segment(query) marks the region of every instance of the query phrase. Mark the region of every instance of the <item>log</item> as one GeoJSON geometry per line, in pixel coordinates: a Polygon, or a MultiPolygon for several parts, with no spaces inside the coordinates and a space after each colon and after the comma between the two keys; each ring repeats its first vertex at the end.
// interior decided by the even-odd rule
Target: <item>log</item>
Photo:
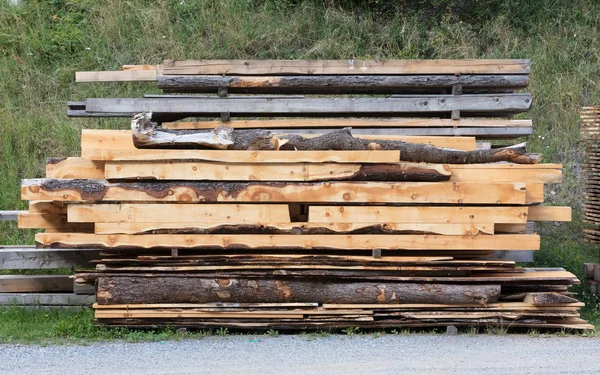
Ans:
{"type": "Polygon", "coordinates": [[[489,204],[493,205],[508,204],[525,204],[527,200],[526,185],[517,183],[462,183],[440,182],[317,182],[313,183],[297,182],[204,182],[187,181],[167,182],[133,182],[109,183],[103,180],[57,179],[22,180],[21,191],[22,199],[30,200],[81,201],[150,201],[211,203],[215,202],[256,203],[260,202],[281,203],[312,203],[316,202],[341,203],[422,203],[489,204]]]}
{"type": "Polygon", "coordinates": [[[526,75],[412,75],[399,76],[397,75],[335,76],[330,75],[312,76],[221,76],[199,75],[189,76],[159,75],[157,79],[158,87],[166,92],[189,93],[216,93],[219,88],[226,87],[229,93],[258,94],[350,94],[354,93],[389,94],[412,94],[421,93],[438,94],[444,90],[451,90],[454,85],[461,85],[464,93],[480,93],[503,92],[527,87],[529,79],[526,75]]]}
{"type": "Polygon", "coordinates": [[[321,136],[306,138],[300,135],[293,134],[276,136],[265,130],[234,129],[226,127],[219,127],[215,129],[206,131],[170,130],[160,130],[157,123],[151,121],[151,113],[135,115],[131,123],[133,142],[137,148],[193,148],[197,149],[205,147],[221,149],[242,150],[333,150],[399,150],[402,160],[413,162],[463,164],[475,164],[511,161],[520,164],[535,164],[540,159],[526,155],[526,148],[524,143],[504,148],[466,151],[460,150],[438,148],[430,145],[409,143],[400,141],[369,139],[364,139],[353,137],[350,128],[344,128],[321,136]]]}
{"type": "Polygon", "coordinates": [[[162,74],[167,75],[286,75],[294,74],[303,75],[321,75],[325,74],[346,75],[368,75],[391,74],[396,75],[419,74],[448,74],[455,75],[478,74],[528,74],[530,70],[530,61],[522,59],[474,59],[446,60],[442,59],[430,60],[351,60],[165,60],[162,66],[162,74]]]}
{"type": "Polygon", "coordinates": [[[177,277],[127,277],[106,275],[98,278],[97,303],[102,304],[176,303],[206,303],[217,302],[262,303],[314,302],[321,303],[431,303],[484,304],[497,302],[500,291],[500,285],[451,285],[433,284],[427,285],[396,283],[376,283],[336,282],[320,280],[307,280],[224,278],[215,279],[198,277],[183,278],[177,277]]]}

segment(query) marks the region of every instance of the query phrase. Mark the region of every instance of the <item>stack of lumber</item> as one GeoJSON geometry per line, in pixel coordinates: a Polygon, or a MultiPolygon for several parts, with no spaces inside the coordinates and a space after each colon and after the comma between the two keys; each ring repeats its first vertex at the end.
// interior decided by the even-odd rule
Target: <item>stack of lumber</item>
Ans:
{"type": "Polygon", "coordinates": [[[586,242],[600,243],[600,140],[600,107],[585,107],[580,111],[581,123],[581,138],[585,146],[586,154],[586,159],[583,170],[584,219],[593,225],[593,228],[584,229],[586,242]]]}
{"type": "Polygon", "coordinates": [[[361,327],[463,326],[499,324],[512,327],[592,329],[579,315],[580,304],[567,289],[580,281],[564,269],[535,269],[518,267],[514,260],[492,258],[499,252],[538,251],[541,239],[533,231],[533,221],[570,221],[570,207],[544,207],[544,184],[560,182],[562,165],[538,163],[539,156],[527,154],[524,143],[497,149],[470,136],[447,137],[464,128],[480,139],[516,137],[515,129],[530,129],[531,122],[509,118],[531,107],[530,94],[512,92],[528,85],[529,61],[518,60],[429,61],[166,61],[162,65],[125,67],[119,72],[78,73],[77,81],[157,80],[161,88],[186,95],[160,95],[139,99],[92,99],[68,105],[71,116],[131,116],[131,130],[82,130],[81,157],[48,160],[46,178],[22,181],[22,198],[30,201],[30,211],[19,216],[21,227],[47,228],[35,236],[39,248],[101,248],[95,271],[77,273],[76,283],[96,285],[96,318],[103,324],[118,326],[169,326],[286,329],[361,327]],[[286,94],[357,94],[387,94],[379,97],[291,97],[286,94]],[[285,94],[281,96],[229,96],[230,92],[246,94],[285,94]],[[217,97],[188,94],[214,92],[217,97]],[[38,204],[49,207],[40,213],[38,204]]]}

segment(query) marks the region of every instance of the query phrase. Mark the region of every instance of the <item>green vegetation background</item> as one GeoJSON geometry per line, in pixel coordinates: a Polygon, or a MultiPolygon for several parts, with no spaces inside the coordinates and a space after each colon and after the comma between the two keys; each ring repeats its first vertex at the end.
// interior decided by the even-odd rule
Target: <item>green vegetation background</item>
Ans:
{"type": "MultiPolygon", "coordinates": [[[[395,1],[373,0],[163,0],[159,1],[75,0],[34,1],[0,0],[0,210],[26,209],[26,203],[20,200],[20,179],[44,177],[44,162],[47,157],[79,155],[80,128],[128,128],[128,122],[121,120],[69,119],[66,115],[66,102],[93,97],[139,97],[146,93],[160,93],[152,83],[102,84],[74,84],[75,70],[115,70],[124,64],[156,64],[165,59],[399,59],[478,58],[527,58],[533,62],[529,90],[534,96],[533,110],[519,117],[534,119],[534,134],[527,139],[529,151],[543,154],[543,161],[564,164],[564,183],[547,187],[546,199],[549,204],[573,206],[573,223],[550,223],[541,225],[542,250],[536,254],[536,266],[564,267],[580,276],[583,261],[597,261],[597,248],[582,242],[580,176],[584,153],[579,142],[578,110],[584,105],[600,105],[600,2],[596,0],[533,0],[524,2],[516,0],[403,0],[395,1]]],[[[17,230],[15,222],[0,222],[0,244],[33,244],[33,231],[17,230]]],[[[597,319],[596,301],[584,295],[590,306],[586,311],[587,318],[597,319]]]]}

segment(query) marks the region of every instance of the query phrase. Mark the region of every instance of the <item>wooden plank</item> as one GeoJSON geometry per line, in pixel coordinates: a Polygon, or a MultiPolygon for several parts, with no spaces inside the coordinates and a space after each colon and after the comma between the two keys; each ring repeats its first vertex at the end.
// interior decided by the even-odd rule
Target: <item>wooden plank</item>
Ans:
{"type": "Polygon", "coordinates": [[[544,202],[545,197],[544,192],[544,183],[528,183],[526,190],[526,202],[529,204],[536,203],[540,203],[544,202]]]}
{"type": "Polygon", "coordinates": [[[232,76],[198,75],[188,76],[166,75],[157,75],[158,87],[166,92],[205,93],[217,93],[220,88],[226,88],[229,93],[274,94],[349,94],[353,93],[362,94],[403,94],[426,93],[438,94],[445,91],[450,92],[455,85],[461,85],[464,94],[475,93],[505,92],[527,87],[529,79],[528,75],[430,75],[426,76],[418,75],[373,75],[361,76],[335,75],[303,76],[299,75],[287,76],[232,76]]]}
{"type": "Polygon", "coordinates": [[[391,74],[395,75],[418,74],[528,74],[530,70],[530,60],[486,59],[446,60],[438,59],[436,60],[164,60],[162,67],[162,73],[166,75],[193,75],[197,74],[212,75],[266,75],[307,74],[311,75],[322,74],[349,74],[354,75],[391,74]]]}
{"type": "Polygon", "coordinates": [[[90,267],[90,261],[94,259],[99,259],[99,249],[36,249],[35,247],[11,246],[4,246],[0,248],[0,270],[27,269],[49,269],[90,267]]]}
{"type": "Polygon", "coordinates": [[[67,215],[62,214],[58,215],[50,214],[42,214],[25,212],[18,215],[18,228],[38,228],[59,229],[74,232],[94,232],[94,226],[89,224],[68,223],[67,215]]]}
{"type": "Polygon", "coordinates": [[[529,209],[529,220],[536,221],[563,221],[570,222],[572,218],[571,207],[547,206],[531,206],[529,209]]]}
{"type": "Polygon", "coordinates": [[[234,163],[179,161],[155,161],[151,162],[139,161],[120,162],[106,162],[104,176],[100,178],[113,179],[187,180],[246,181],[316,181],[349,180],[355,179],[368,180],[406,181],[427,180],[428,174],[441,180],[450,178],[450,173],[442,164],[408,163],[385,164],[372,167],[368,164],[310,163],[234,163]]]}
{"type": "Polygon", "coordinates": [[[457,120],[445,119],[385,118],[349,118],[345,119],[335,118],[312,118],[300,119],[293,118],[285,119],[233,120],[225,122],[221,121],[191,121],[163,122],[162,126],[167,129],[177,130],[196,129],[212,129],[222,126],[241,129],[248,128],[254,128],[258,129],[269,128],[341,128],[345,127],[358,128],[442,128],[446,127],[455,128],[465,127],[470,128],[482,127],[487,128],[527,128],[532,127],[532,120],[492,119],[461,119],[457,120]]]}
{"type": "Polygon", "coordinates": [[[98,221],[107,222],[127,222],[131,223],[150,222],[169,222],[192,223],[199,222],[234,223],[290,223],[288,205],[279,205],[207,204],[196,205],[184,204],[171,204],[167,205],[157,204],[72,204],[68,206],[68,220],[73,223],[94,222],[98,221]]]}
{"type": "Polygon", "coordinates": [[[441,224],[419,223],[333,223],[326,222],[322,223],[274,223],[247,226],[239,225],[226,225],[222,223],[207,223],[203,222],[183,223],[133,223],[129,222],[111,223],[95,223],[95,234],[133,234],[169,232],[207,234],[241,231],[246,230],[252,233],[276,234],[313,233],[347,233],[351,234],[370,233],[382,233],[399,234],[403,232],[407,233],[422,233],[448,235],[463,235],[494,234],[494,224],[441,224]]]}
{"type": "Polygon", "coordinates": [[[122,71],[86,71],[76,72],[75,79],[76,83],[106,82],[124,82],[147,81],[156,81],[157,77],[156,70],[124,70],[122,71]]]}
{"type": "Polygon", "coordinates": [[[83,306],[90,305],[95,302],[95,296],[91,295],[76,295],[72,293],[0,293],[0,305],[13,305],[22,306],[26,305],[43,306],[83,306]]]}
{"type": "Polygon", "coordinates": [[[508,168],[504,169],[496,168],[485,169],[481,168],[455,168],[451,165],[450,169],[452,173],[451,181],[462,182],[486,182],[490,181],[499,182],[521,182],[530,184],[533,183],[558,183],[562,182],[562,171],[559,169],[549,169],[545,168],[541,169],[527,168],[508,168]]]}
{"type": "Polygon", "coordinates": [[[35,235],[37,244],[46,247],[81,247],[100,246],[110,248],[120,247],[143,248],[163,247],[174,248],[215,249],[340,249],[354,250],[371,249],[406,250],[442,250],[446,251],[459,250],[539,250],[539,235],[451,236],[427,235],[263,235],[142,235],[101,235],[78,233],[39,233],[35,235]]]}
{"type": "Polygon", "coordinates": [[[239,303],[217,302],[215,303],[209,303],[201,304],[189,303],[178,304],[180,303],[168,304],[117,304],[105,305],[96,303],[92,304],[94,309],[139,309],[152,308],[156,309],[169,308],[226,308],[230,309],[234,308],[238,309],[257,308],[267,309],[288,308],[315,308],[319,307],[319,303],[239,303]]]}
{"type": "Polygon", "coordinates": [[[336,114],[349,116],[380,115],[392,115],[416,113],[442,113],[460,110],[461,114],[494,113],[513,114],[527,111],[531,107],[532,97],[528,94],[481,94],[479,95],[416,95],[399,97],[377,98],[312,98],[294,99],[212,98],[206,97],[186,98],[88,98],[85,102],[85,111],[89,113],[98,113],[107,114],[152,112],[157,113],[186,113],[200,116],[211,115],[216,116],[225,111],[233,116],[260,116],[264,117],[287,116],[332,115],[336,114]]]}
{"type": "Polygon", "coordinates": [[[0,275],[0,293],[12,293],[35,292],[66,292],[68,293],[73,292],[73,281],[70,275],[0,275]]]}
{"type": "Polygon", "coordinates": [[[363,206],[309,206],[309,222],[357,223],[364,222],[395,222],[418,223],[477,223],[483,220],[498,223],[526,223],[528,219],[528,212],[529,208],[525,207],[414,207],[408,206],[402,207],[380,206],[375,207],[363,206]]]}
{"type": "Polygon", "coordinates": [[[362,182],[358,181],[346,182],[251,182],[229,183],[184,181],[174,182],[136,182],[108,183],[102,180],[22,180],[21,193],[22,199],[29,200],[82,201],[152,201],[175,202],[221,202],[320,203],[349,203],[353,202],[382,203],[438,203],[471,204],[526,204],[525,184],[516,183],[492,183],[408,182],[362,182]]]}
{"type": "MultiPolygon", "coordinates": [[[[492,303],[484,306],[473,304],[403,304],[405,303],[397,304],[322,304],[322,308],[327,309],[370,309],[374,310],[387,309],[392,310],[396,309],[401,310],[407,309],[424,310],[439,310],[461,308],[475,309],[479,310],[502,311],[541,310],[548,309],[546,308],[537,306],[530,303],[520,302],[500,302],[498,303],[492,303]]],[[[560,305],[567,310],[572,308],[583,307],[584,303],[578,302],[576,303],[560,305]]]]}
{"type": "Polygon", "coordinates": [[[14,210],[10,211],[0,211],[0,221],[14,221],[18,219],[18,215],[21,213],[25,212],[27,211],[17,211],[14,210]]]}
{"type": "Polygon", "coordinates": [[[96,179],[104,179],[104,163],[101,161],[97,161],[76,157],[59,159],[58,158],[48,159],[46,165],[46,178],[73,178],[96,179]]]}
{"type": "Polygon", "coordinates": [[[66,205],[62,202],[46,201],[29,201],[29,213],[37,214],[58,215],[66,215],[67,211],[66,205]]]}

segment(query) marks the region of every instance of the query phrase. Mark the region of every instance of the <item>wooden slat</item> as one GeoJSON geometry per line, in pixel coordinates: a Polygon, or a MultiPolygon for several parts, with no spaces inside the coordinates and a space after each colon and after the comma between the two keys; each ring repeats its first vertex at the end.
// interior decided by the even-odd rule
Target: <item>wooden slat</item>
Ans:
{"type": "MultiPolygon", "coordinates": [[[[99,178],[114,179],[191,180],[242,181],[310,181],[341,180],[353,178],[364,168],[362,164],[322,163],[262,163],[258,164],[246,163],[199,162],[189,161],[164,161],[134,161],[106,162],[104,176],[99,178]]],[[[408,171],[427,170],[445,176],[450,176],[450,172],[443,165],[418,163],[397,163],[398,168],[403,168],[408,171]]]]}
{"type": "Polygon", "coordinates": [[[99,259],[99,249],[37,249],[34,247],[12,246],[4,246],[0,248],[0,270],[27,269],[53,269],[78,267],[90,267],[90,261],[94,259],[99,259]]]}
{"type": "Polygon", "coordinates": [[[156,309],[165,308],[225,308],[230,309],[234,308],[238,309],[257,308],[269,309],[294,308],[302,308],[319,307],[319,303],[238,303],[221,302],[217,303],[197,304],[190,304],[186,303],[180,304],[116,304],[106,305],[95,303],[93,304],[93,308],[98,309],[139,309],[152,308],[156,309]]]}
{"type": "Polygon", "coordinates": [[[236,75],[262,75],[269,74],[274,75],[297,74],[345,74],[358,75],[381,74],[522,74],[529,74],[530,64],[529,60],[472,59],[458,60],[439,60],[165,60],[162,66],[162,72],[166,75],[190,75],[194,74],[236,75]]]}
{"type": "Polygon", "coordinates": [[[161,125],[167,129],[179,130],[192,129],[213,129],[220,126],[227,126],[233,128],[255,128],[259,129],[264,128],[330,128],[343,127],[362,128],[360,127],[371,128],[389,127],[392,128],[421,128],[456,127],[497,127],[501,128],[508,127],[523,127],[527,128],[532,126],[532,120],[517,120],[507,119],[503,120],[489,119],[462,119],[458,120],[442,119],[378,118],[355,118],[341,119],[337,118],[307,119],[293,119],[232,120],[227,122],[219,121],[191,121],[165,122],[161,125]]]}
{"type": "Polygon", "coordinates": [[[42,214],[25,212],[18,215],[18,228],[42,228],[66,230],[74,232],[93,232],[95,226],[88,224],[69,223],[67,220],[67,215],[63,214],[56,215],[52,214],[42,214]]]}
{"type": "MultiPolygon", "coordinates": [[[[408,233],[412,232],[449,235],[463,235],[494,234],[494,224],[441,224],[419,223],[333,223],[326,222],[322,223],[302,223],[277,223],[261,224],[250,228],[262,227],[265,233],[270,231],[276,233],[294,233],[313,230],[330,231],[334,233],[351,233],[355,231],[363,231],[368,227],[379,228],[390,233],[406,231],[408,233]]],[[[202,222],[184,223],[134,223],[128,222],[112,223],[96,222],[95,227],[95,234],[141,234],[145,232],[176,230],[180,232],[186,231],[200,233],[209,233],[223,230],[228,227],[221,223],[206,223],[202,222]]],[[[235,226],[229,226],[233,231],[235,226]]]]}
{"type": "Polygon", "coordinates": [[[562,171],[559,169],[536,169],[530,168],[526,169],[508,168],[504,169],[494,168],[487,169],[479,168],[455,168],[451,166],[452,176],[450,181],[463,182],[486,182],[490,181],[499,182],[512,182],[535,183],[558,183],[562,182],[562,171]]]}
{"type": "Polygon", "coordinates": [[[228,202],[313,203],[317,202],[340,203],[362,202],[375,203],[438,203],[471,204],[525,204],[526,198],[525,184],[513,183],[462,183],[440,182],[320,182],[311,183],[301,182],[250,182],[223,184],[216,182],[170,182],[108,183],[102,180],[39,180],[22,180],[21,199],[30,200],[82,201],[124,201],[203,202],[228,202]]]}
{"type": "Polygon", "coordinates": [[[27,211],[17,211],[13,210],[11,211],[0,211],[0,221],[13,221],[17,220],[19,214],[27,211]]]}
{"type": "Polygon", "coordinates": [[[564,221],[569,222],[572,218],[571,211],[571,207],[545,206],[533,206],[529,208],[529,220],[536,221],[564,221]]]}
{"type": "Polygon", "coordinates": [[[67,211],[66,204],[61,202],[47,201],[29,201],[29,213],[36,214],[62,215],[66,215],[67,211]]]}
{"type": "Polygon", "coordinates": [[[0,275],[0,293],[11,293],[34,292],[73,292],[73,281],[70,275],[0,275]]]}
{"type": "Polygon", "coordinates": [[[528,219],[528,207],[401,207],[379,206],[375,207],[363,206],[309,206],[309,222],[325,222],[348,223],[373,222],[386,222],[390,221],[412,223],[475,223],[483,220],[498,223],[525,223],[528,219]]]}
{"type": "Polygon", "coordinates": [[[82,222],[127,222],[131,223],[150,222],[177,222],[184,223],[205,222],[228,223],[290,223],[289,211],[287,205],[251,205],[231,204],[227,205],[205,204],[200,205],[178,204],[163,205],[159,204],[73,204],[68,206],[68,221],[73,223],[82,222]]]}
{"type": "Polygon", "coordinates": [[[156,81],[157,77],[156,70],[124,70],[122,71],[88,71],[76,72],[75,81],[78,83],[105,82],[124,82],[147,81],[156,81]]]}
{"type": "Polygon", "coordinates": [[[78,295],[71,293],[0,293],[0,305],[13,305],[20,306],[33,305],[37,307],[40,306],[83,306],[90,305],[95,302],[95,296],[91,295],[78,295]]]}
{"type": "Polygon", "coordinates": [[[73,178],[96,179],[104,179],[104,163],[101,161],[96,161],[83,158],[71,157],[72,158],[56,159],[49,159],[46,164],[46,178],[73,178]]]}
{"type": "Polygon", "coordinates": [[[476,95],[416,95],[400,97],[376,98],[313,98],[293,99],[213,98],[207,97],[185,98],[88,98],[85,102],[85,112],[109,115],[144,112],[207,115],[218,116],[225,111],[233,116],[254,116],[271,117],[277,115],[281,116],[342,115],[348,116],[385,115],[436,113],[460,110],[461,114],[496,113],[513,114],[528,111],[533,100],[529,94],[480,94],[476,95]]]}
{"type": "Polygon", "coordinates": [[[89,246],[147,248],[157,247],[206,249],[211,248],[234,249],[282,249],[286,248],[299,249],[344,249],[351,250],[374,249],[407,250],[466,250],[470,251],[481,250],[539,250],[539,235],[451,236],[425,235],[306,235],[302,236],[294,235],[174,235],[94,235],[78,233],[63,234],[43,233],[38,233],[35,237],[38,244],[48,247],[52,246],[73,247],[89,246]]]}

